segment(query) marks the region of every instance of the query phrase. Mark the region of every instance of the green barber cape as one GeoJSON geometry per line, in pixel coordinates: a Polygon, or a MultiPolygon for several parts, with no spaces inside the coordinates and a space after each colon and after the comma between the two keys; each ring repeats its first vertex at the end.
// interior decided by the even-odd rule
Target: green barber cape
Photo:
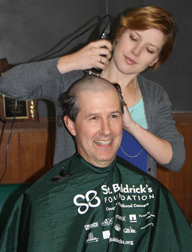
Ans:
{"type": "Polygon", "coordinates": [[[120,252],[130,251],[141,252],[183,252],[188,252],[192,251],[192,231],[186,219],[174,199],[166,188],[158,181],[126,161],[118,157],[106,168],[100,168],[93,166],[88,163],[77,154],[56,166],[35,183],[32,187],[25,192],[16,203],[5,229],[1,240],[0,247],[0,252],[85,252],[103,252],[107,251],[120,252]],[[58,183],[52,183],[51,178],[59,174],[63,165],[66,170],[71,172],[71,175],[58,183]]]}

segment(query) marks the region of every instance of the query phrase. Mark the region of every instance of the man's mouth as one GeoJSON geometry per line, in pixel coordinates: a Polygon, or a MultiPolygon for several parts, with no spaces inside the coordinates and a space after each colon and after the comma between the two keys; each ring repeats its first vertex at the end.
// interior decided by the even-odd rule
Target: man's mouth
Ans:
{"type": "Polygon", "coordinates": [[[108,145],[113,141],[111,140],[95,140],[95,144],[96,143],[100,145],[108,145]]]}

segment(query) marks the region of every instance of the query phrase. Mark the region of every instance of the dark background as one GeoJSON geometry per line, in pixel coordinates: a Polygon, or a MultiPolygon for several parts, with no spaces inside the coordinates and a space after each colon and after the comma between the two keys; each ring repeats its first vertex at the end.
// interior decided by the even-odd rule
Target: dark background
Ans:
{"type": "MultiPolygon", "coordinates": [[[[191,20],[192,4],[192,0],[131,0],[71,0],[0,0],[0,59],[6,58],[9,64],[15,65],[41,59],[43,57],[59,50],[73,38],[81,33],[94,24],[107,13],[115,18],[112,28],[111,38],[113,37],[118,19],[120,14],[138,6],[145,6],[152,5],[161,7],[172,13],[178,27],[178,31],[173,52],[169,60],[162,65],[155,73],[145,72],[144,75],[162,85],[169,95],[173,105],[173,112],[192,112],[192,102],[191,98],[192,92],[192,69],[191,65],[192,53],[192,24],[191,20]]],[[[71,42],[68,46],[51,57],[52,58],[76,51],[92,40],[96,40],[106,25],[107,18],[101,23],[71,42]]],[[[54,108],[51,102],[39,101],[38,109],[40,117],[49,117],[54,116],[54,108]]]]}

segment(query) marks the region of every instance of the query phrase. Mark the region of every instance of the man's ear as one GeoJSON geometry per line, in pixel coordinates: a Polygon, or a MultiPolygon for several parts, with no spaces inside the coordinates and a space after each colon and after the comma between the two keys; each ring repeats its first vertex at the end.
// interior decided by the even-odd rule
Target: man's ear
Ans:
{"type": "Polygon", "coordinates": [[[122,117],[123,121],[124,120],[125,114],[125,112],[123,112],[122,117]]]}
{"type": "Polygon", "coordinates": [[[75,124],[67,115],[65,116],[64,117],[64,122],[68,130],[71,134],[71,135],[76,136],[75,124]]]}

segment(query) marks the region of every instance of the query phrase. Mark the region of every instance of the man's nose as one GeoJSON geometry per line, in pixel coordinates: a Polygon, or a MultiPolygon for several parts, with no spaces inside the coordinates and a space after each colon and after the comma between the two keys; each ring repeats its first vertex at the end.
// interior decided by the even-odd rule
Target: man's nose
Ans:
{"type": "Polygon", "coordinates": [[[104,119],[106,120],[102,120],[101,127],[101,133],[105,135],[107,135],[111,133],[111,129],[110,124],[108,119],[104,119]]]}

